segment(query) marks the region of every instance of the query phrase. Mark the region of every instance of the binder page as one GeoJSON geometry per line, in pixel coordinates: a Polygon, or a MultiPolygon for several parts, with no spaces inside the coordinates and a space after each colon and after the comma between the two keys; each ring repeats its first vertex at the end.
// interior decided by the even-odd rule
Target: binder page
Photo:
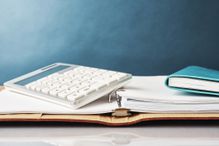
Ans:
{"type": "Polygon", "coordinates": [[[109,103],[108,101],[108,97],[104,97],[97,100],[85,106],[75,110],[52,103],[46,102],[48,101],[43,101],[38,99],[10,91],[6,89],[0,92],[0,114],[19,113],[37,113],[58,114],[96,114],[109,113],[113,111],[114,109],[118,107],[118,106],[116,102],[117,101],[109,103]]]}
{"type": "Polygon", "coordinates": [[[118,95],[122,96],[122,105],[123,107],[131,109],[131,110],[141,112],[139,111],[146,112],[168,112],[168,111],[172,112],[173,111],[186,112],[193,111],[191,112],[198,111],[196,112],[202,111],[200,112],[207,111],[219,111],[219,97],[206,95],[196,94],[187,93],[171,89],[167,87],[166,88],[165,82],[166,76],[135,76],[131,81],[131,82],[124,87],[124,91],[117,91],[118,95]]]}

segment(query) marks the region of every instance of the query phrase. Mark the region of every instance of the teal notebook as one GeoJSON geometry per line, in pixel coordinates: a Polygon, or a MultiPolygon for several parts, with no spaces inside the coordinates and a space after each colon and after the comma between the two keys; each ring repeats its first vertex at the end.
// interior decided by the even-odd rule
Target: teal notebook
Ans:
{"type": "Polygon", "coordinates": [[[181,91],[197,93],[202,94],[206,94],[215,95],[219,96],[219,71],[214,70],[201,67],[197,66],[189,66],[187,67],[182,69],[174,73],[167,77],[165,84],[169,87],[173,89],[181,90],[181,91]]]}

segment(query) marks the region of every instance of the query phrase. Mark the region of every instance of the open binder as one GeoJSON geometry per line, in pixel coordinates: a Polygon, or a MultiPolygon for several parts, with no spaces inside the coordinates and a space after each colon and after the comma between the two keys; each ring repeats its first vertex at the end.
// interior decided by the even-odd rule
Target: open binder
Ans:
{"type": "Polygon", "coordinates": [[[114,91],[107,96],[86,106],[76,110],[60,107],[60,106],[48,103],[22,95],[8,91],[2,87],[0,90],[0,122],[24,122],[22,121],[30,122],[46,122],[50,121],[57,122],[72,122],[93,123],[111,126],[121,126],[130,125],[142,122],[161,120],[219,120],[219,99],[211,96],[200,96],[182,94],[181,92],[168,89],[163,85],[163,81],[167,77],[163,76],[159,76],[155,77],[134,77],[130,84],[121,89],[114,91]]]}

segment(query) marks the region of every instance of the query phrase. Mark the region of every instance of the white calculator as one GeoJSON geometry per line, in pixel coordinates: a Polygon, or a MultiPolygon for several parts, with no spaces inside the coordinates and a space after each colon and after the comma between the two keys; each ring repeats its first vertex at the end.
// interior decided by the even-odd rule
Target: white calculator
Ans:
{"type": "Polygon", "coordinates": [[[30,97],[32,97],[46,101],[61,105],[75,109],[79,108],[103,96],[108,94],[113,91],[123,86],[131,79],[132,75],[127,73],[120,72],[101,69],[76,65],[61,63],[57,63],[50,65],[29,73],[4,83],[4,86],[10,90],[27,95],[30,97]]]}

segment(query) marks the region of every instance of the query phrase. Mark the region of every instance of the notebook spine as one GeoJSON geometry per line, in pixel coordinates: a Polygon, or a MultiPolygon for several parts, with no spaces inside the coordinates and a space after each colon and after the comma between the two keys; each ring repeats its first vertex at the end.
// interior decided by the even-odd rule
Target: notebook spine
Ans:
{"type": "Polygon", "coordinates": [[[126,117],[131,115],[130,111],[128,111],[130,110],[122,107],[122,103],[121,100],[122,102],[122,97],[116,93],[118,92],[116,91],[123,91],[125,90],[121,88],[116,90],[115,90],[110,93],[108,97],[109,97],[109,102],[113,102],[111,101],[116,100],[118,107],[118,108],[113,111],[112,116],[117,117],[126,117]]]}
{"type": "Polygon", "coordinates": [[[113,117],[126,117],[131,116],[131,111],[130,113],[129,109],[123,108],[118,108],[114,110],[112,114],[113,117]]]}

